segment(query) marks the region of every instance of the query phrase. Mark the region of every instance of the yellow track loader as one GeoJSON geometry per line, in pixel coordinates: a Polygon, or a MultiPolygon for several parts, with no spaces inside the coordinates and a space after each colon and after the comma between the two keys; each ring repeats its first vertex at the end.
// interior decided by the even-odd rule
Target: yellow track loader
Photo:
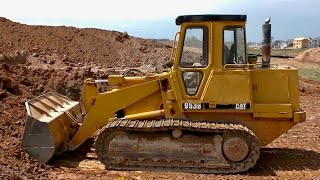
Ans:
{"type": "Polygon", "coordinates": [[[178,171],[202,173],[235,173],[245,171],[254,166],[260,154],[259,150],[298,123],[305,121],[306,114],[299,106],[298,70],[291,67],[281,67],[270,63],[270,48],[271,24],[267,20],[263,26],[264,39],[262,63],[257,63],[257,57],[247,56],[245,28],[247,15],[187,15],[177,17],[176,24],[180,26],[180,31],[176,35],[173,47],[172,58],[172,67],[168,68],[157,74],[146,74],[139,76],[110,75],[107,80],[86,80],[83,87],[81,108],[79,103],[57,94],[48,93],[26,102],[28,116],[22,140],[22,146],[30,155],[43,163],[47,163],[53,156],[76,149],[96,132],[95,150],[100,161],[105,164],[106,168],[120,170],[147,170],[178,171]],[[112,90],[104,92],[99,92],[97,87],[100,83],[108,83],[112,90]],[[80,111],[85,108],[85,112],[80,111]]]}

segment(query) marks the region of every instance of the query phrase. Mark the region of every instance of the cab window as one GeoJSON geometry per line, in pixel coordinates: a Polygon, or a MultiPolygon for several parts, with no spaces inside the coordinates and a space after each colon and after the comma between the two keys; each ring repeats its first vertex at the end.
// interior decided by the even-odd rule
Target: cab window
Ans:
{"type": "Polygon", "coordinates": [[[183,72],[183,77],[184,83],[186,90],[187,94],[190,95],[194,95],[196,94],[201,82],[203,77],[203,73],[198,71],[186,71],[188,72],[183,72]]]}
{"type": "Polygon", "coordinates": [[[203,67],[207,66],[208,62],[208,35],[208,31],[206,27],[190,27],[192,28],[187,28],[185,34],[183,47],[181,56],[180,65],[182,67],[203,67]]]}
{"type": "Polygon", "coordinates": [[[226,27],[223,32],[224,45],[223,52],[223,64],[246,64],[245,47],[245,33],[244,28],[238,27],[226,27]]]}

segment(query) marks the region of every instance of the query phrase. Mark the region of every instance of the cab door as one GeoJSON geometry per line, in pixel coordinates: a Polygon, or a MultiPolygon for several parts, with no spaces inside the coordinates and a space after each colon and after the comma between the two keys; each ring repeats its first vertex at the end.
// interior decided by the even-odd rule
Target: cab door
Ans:
{"type": "Polygon", "coordinates": [[[183,110],[193,110],[202,108],[202,104],[200,99],[209,73],[209,69],[211,62],[209,61],[210,57],[210,52],[209,54],[210,46],[210,23],[194,23],[191,25],[186,25],[181,29],[185,29],[181,34],[182,39],[179,44],[180,50],[177,55],[176,71],[175,71],[181,93],[182,101],[181,105],[183,110]]]}

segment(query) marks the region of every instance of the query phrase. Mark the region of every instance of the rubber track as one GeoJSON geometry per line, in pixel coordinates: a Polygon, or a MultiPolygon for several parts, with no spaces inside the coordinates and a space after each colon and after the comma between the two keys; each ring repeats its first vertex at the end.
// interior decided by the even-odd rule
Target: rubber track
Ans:
{"type": "MultiPolygon", "coordinates": [[[[112,169],[121,170],[164,171],[182,172],[203,173],[215,173],[219,174],[234,173],[242,172],[246,171],[255,165],[260,154],[260,147],[257,139],[253,132],[246,127],[242,125],[238,124],[224,124],[220,123],[204,122],[185,120],[168,119],[154,120],[133,120],[119,119],[107,124],[100,132],[97,138],[95,143],[97,156],[102,163],[106,165],[106,167],[112,169]],[[210,132],[223,134],[226,133],[239,133],[248,139],[251,143],[251,151],[247,159],[241,162],[237,163],[230,163],[231,167],[227,169],[219,168],[214,169],[203,167],[195,167],[191,168],[179,167],[179,164],[172,167],[164,166],[150,166],[128,165],[120,165],[112,164],[108,159],[102,157],[107,157],[105,152],[103,150],[103,146],[104,138],[106,138],[111,131],[146,131],[150,132],[159,131],[171,130],[176,129],[191,131],[204,132],[210,132]]],[[[180,161],[181,166],[184,162],[180,161]]]]}

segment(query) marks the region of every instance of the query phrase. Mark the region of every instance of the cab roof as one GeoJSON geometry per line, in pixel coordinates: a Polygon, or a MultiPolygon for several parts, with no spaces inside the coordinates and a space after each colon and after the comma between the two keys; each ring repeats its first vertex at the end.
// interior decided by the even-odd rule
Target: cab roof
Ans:
{"type": "Polygon", "coordinates": [[[180,25],[185,22],[193,22],[210,21],[245,21],[247,20],[247,16],[245,15],[226,15],[212,14],[208,14],[206,15],[186,15],[178,16],[176,19],[176,25],[180,25]]]}

